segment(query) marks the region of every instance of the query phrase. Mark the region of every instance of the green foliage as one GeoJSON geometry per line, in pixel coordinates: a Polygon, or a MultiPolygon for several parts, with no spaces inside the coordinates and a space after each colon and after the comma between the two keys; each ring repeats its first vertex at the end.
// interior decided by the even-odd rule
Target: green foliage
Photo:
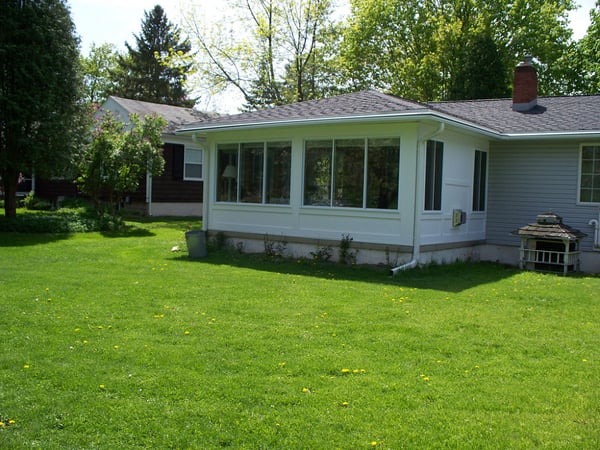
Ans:
{"type": "Polygon", "coordinates": [[[102,211],[102,199],[105,195],[108,199],[108,205],[114,216],[118,204],[126,193],[135,191],[138,187],[142,177],[148,172],[155,176],[160,175],[164,169],[164,159],[162,155],[162,131],[166,125],[166,121],[162,118],[154,115],[147,115],[141,120],[138,115],[132,114],[129,119],[131,123],[125,124],[117,118],[109,111],[103,113],[92,135],[92,142],[83,149],[78,161],[80,176],[77,180],[83,192],[91,197],[98,211],[102,211]]]}
{"type": "Polygon", "coordinates": [[[142,29],[140,34],[135,36],[136,44],[135,48],[126,43],[128,55],[118,55],[118,69],[112,73],[116,83],[114,94],[125,98],[178,106],[193,106],[194,101],[188,99],[185,84],[191,64],[185,57],[191,50],[191,45],[188,39],[182,40],[178,27],[170,23],[161,5],[157,5],[150,11],[146,11],[142,23],[142,29]]]}
{"type": "Polygon", "coordinates": [[[27,196],[23,200],[23,205],[26,209],[31,210],[41,210],[39,211],[49,210],[52,208],[52,204],[49,202],[39,198],[35,196],[34,191],[30,191],[27,196]]]}
{"type": "Polygon", "coordinates": [[[456,264],[414,270],[389,279],[386,269],[315,264],[311,261],[267,261],[262,257],[218,252],[196,262],[169,249],[183,244],[189,220],[145,219],[134,224],[144,235],[84,234],[61,236],[0,233],[0,310],[0,339],[6,351],[0,352],[0,418],[15,421],[0,431],[2,448],[161,448],[410,449],[433,448],[463,449],[598,448],[600,408],[600,350],[598,332],[600,277],[566,277],[523,272],[493,264],[456,264]]]}
{"type": "Polygon", "coordinates": [[[349,264],[353,265],[356,264],[356,257],[358,250],[351,250],[351,245],[354,238],[348,233],[344,233],[340,241],[339,255],[339,259],[340,263],[345,264],[349,264]]]}
{"type": "Polygon", "coordinates": [[[63,208],[50,212],[43,212],[31,210],[22,212],[15,217],[10,218],[4,217],[0,217],[0,232],[39,233],[84,233],[96,231],[116,231],[122,229],[124,225],[123,221],[120,217],[116,217],[106,213],[98,215],[94,211],[87,208],[63,208]]]}
{"type": "Polygon", "coordinates": [[[600,1],[597,1],[595,7],[590,12],[590,18],[591,22],[586,34],[577,44],[574,57],[569,59],[571,64],[575,63],[583,76],[580,92],[587,94],[596,94],[600,93],[600,1]]]}
{"type": "Polygon", "coordinates": [[[80,59],[83,74],[84,88],[83,98],[90,103],[102,104],[115,90],[116,83],[115,76],[119,54],[114,45],[109,43],[98,46],[92,44],[89,55],[80,59]]]}
{"type": "MultiPolygon", "coordinates": [[[[286,252],[287,244],[286,240],[275,240],[271,238],[268,234],[265,234],[263,239],[264,243],[264,252],[266,257],[270,259],[279,259],[284,257],[286,252]]],[[[243,250],[242,246],[239,250],[243,250]]]]}
{"type": "Polygon", "coordinates": [[[326,262],[330,260],[333,254],[333,249],[331,245],[319,245],[314,252],[310,252],[312,259],[321,262],[326,262]]]}
{"type": "Polygon", "coordinates": [[[249,110],[319,98],[339,92],[339,69],[337,51],[341,38],[340,27],[332,20],[332,2],[328,0],[252,0],[245,2],[227,0],[223,9],[231,13],[212,27],[202,24],[201,13],[196,17],[193,12],[189,22],[194,24],[186,29],[196,42],[196,46],[201,49],[200,58],[196,63],[200,82],[205,89],[214,92],[233,87],[243,95],[245,102],[244,109],[249,110]]]}
{"type": "Polygon", "coordinates": [[[80,101],[81,83],[79,68],[78,40],[65,0],[5,0],[0,3],[0,175],[5,195],[5,211],[7,216],[14,216],[16,212],[16,191],[19,172],[29,172],[34,168],[38,176],[48,176],[58,173],[64,173],[70,163],[72,154],[85,134],[81,132],[88,117],[80,101]]]}
{"type": "Polygon", "coordinates": [[[559,59],[568,51],[572,32],[567,25],[567,13],[575,7],[572,0],[513,2],[498,0],[483,2],[464,0],[384,2],[377,0],[352,0],[352,17],[344,36],[342,55],[353,89],[378,88],[400,96],[422,101],[456,98],[472,98],[488,91],[483,97],[504,96],[512,81],[512,72],[518,61],[526,54],[534,55],[539,62],[540,94],[546,94],[552,91],[556,79],[565,76],[559,59]],[[486,90],[479,91],[479,85],[486,90]]]}

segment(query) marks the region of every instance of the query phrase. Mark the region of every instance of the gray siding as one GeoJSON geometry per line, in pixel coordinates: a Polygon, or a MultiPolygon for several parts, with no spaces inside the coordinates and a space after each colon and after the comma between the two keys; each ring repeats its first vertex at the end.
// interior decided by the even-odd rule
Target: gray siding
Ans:
{"type": "Polygon", "coordinates": [[[509,233],[524,225],[535,221],[537,214],[552,211],[562,216],[564,223],[588,234],[582,243],[582,249],[591,250],[593,246],[593,228],[588,224],[591,219],[598,219],[598,206],[577,205],[578,186],[579,142],[567,142],[540,144],[510,142],[512,143],[491,143],[489,158],[487,240],[491,244],[519,246],[519,239],[509,233]]]}

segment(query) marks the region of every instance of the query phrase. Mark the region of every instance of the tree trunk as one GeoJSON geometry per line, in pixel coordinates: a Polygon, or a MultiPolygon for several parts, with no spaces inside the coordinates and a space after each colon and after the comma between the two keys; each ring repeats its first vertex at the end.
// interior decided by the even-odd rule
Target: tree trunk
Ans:
{"type": "Polygon", "coordinates": [[[18,173],[7,168],[2,175],[2,179],[4,192],[4,200],[5,218],[12,218],[16,217],[17,201],[16,195],[17,189],[18,173]]]}

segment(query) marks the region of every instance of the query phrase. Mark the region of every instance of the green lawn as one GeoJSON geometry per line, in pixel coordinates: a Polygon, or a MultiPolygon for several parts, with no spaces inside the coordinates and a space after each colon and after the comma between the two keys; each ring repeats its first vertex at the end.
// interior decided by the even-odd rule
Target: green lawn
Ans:
{"type": "Polygon", "coordinates": [[[171,253],[173,245],[185,248],[184,233],[190,221],[136,221],[135,228],[117,235],[95,233],[66,235],[0,233],[0,448],[86,449],[171,448],[229,448],[336,449],[387,448],[526,449],[539,448],[600,449],[600,277],[542,275],[489,264],[459,264],[415,270],[390,278],[386,268],[362,268],[298,261],[272,261],[220,251],[192,262],[185,252],[171,253]]]}

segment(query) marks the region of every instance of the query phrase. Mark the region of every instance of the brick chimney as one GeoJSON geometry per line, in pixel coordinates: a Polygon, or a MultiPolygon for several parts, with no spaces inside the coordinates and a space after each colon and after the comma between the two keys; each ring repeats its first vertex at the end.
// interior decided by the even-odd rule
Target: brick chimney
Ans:
{"type": "Polygon", "coordinates": [[[525,112],[530,110],[537,105],[537,73],[531,62],[532,62],[532,56],[526,56],[522,62],[515,68],[514,75],[513,98],[513,103],[512,108],[514,111],[525,112]]]}

